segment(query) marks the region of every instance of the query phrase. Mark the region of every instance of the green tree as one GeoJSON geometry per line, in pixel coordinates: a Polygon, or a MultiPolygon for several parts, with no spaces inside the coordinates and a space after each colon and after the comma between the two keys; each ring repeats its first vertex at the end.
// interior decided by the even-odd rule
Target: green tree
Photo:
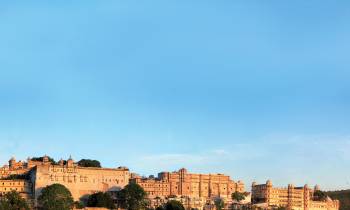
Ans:
{"type": "Polygon", "coordinates": [[[340,204],[340,206],[339,210],[350,210],[350,190],[340,190],[338,191],[328,191],[327,194],[331,199],[335,199],[339,200],[340,204]]]}
{"type": "Polygon", "coordinates": [[[92,167],[101,168],[101,166],[100,162],[96,160],[87,159],[83,159],[79,161],[78,164],[79,166],[84,167],[92,167]]]}
{"type": "Polygon", "coordinates": [[[75,201],[74,204],[73,204],[76,209],[83,209],[85,207],[83,202],[81,201],[75,201]]]}
{"type": "Polygon", "coordinates": [[[115,205],[113,200],[111,196],[107,193],[99,192],[94,194],[93,194],[89,196],[87,203],[87,206],[90,207],[103,207],[111,209],[115,209],[115,205]]]}
{"type": "Polygon", "coordinates": [[[133,183],[130,183],[123,189],[118,193],[118,202],[120,206],[120,207],[124,208],[128,210],[139,210],[146,209],[147,205],[148,205],[148,201],[146,198],[147,195],[143,188],[137,184],[132,182],[133,183]]]}
{"type": "Polygon", "coordinates": [[[181,202],[174,200],[170,200],[172,201],[168,201],[165,205],[165,210],[185,210],[185,209],[181,202]]]}
{"type": "Polygon", "coordinates": [[[237,191],[233,193],[232,192],[231,198],[232,196],[232,200],[239,202],[245,199],[246,196],[245,193],[242,193],[237,191]]]}
{"type": "Polygon", "coordinates": [[[74,202],[71,194],[69,190],[64,186],[60,184],[53,184],[42,189],[42,190],[40,197],[39,195],[38,202],[40,209],[45,210],[70,210],[73,206],[74,202]]]}
{"type": "Polygon", "coordinates": [[[18,192],[12,191],[10,192],[5,194],[0,200],[0,210],[28,210],[30,209],[28,204],[25,199],[22,198],[18,192]]]}
{"type": "Polygon", "coordinates": [[[314,200],[321,201],[325,201],[327,198],[327,194],[325,192],[318,190],[317,189],[314,193],[314,200]]]}
{"type": "Polygon", "coordinates": [[[165,210],[163,206],[159,206],[154,210],[165,210]]]}
{"type": "MultiPolygon", "coordinates": [[[[38,161],[42,162],[44,158],[45,157],[34,157],[30,159],[33,161],[38,161]]],[[[49,162],[51,162],[53,164],[57,164],[57,163],[53,158],[49,157],[48,156],[49,162]]]]}
{"type": "Polygon", "coordinates": [[[220,198],[218,198],[214,200],[214,205],[215,203],[216,210],[222,210],[224,207],[224,201],[220,198]]]}

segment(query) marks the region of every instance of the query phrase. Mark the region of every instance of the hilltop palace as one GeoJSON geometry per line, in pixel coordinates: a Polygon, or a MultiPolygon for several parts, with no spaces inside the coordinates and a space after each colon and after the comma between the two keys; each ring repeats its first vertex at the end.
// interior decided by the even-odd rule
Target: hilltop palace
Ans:
{"type": "Polygon", "coordinates": [[[313,195],[315,191],[319,190],[319,186],[316,185],[314,189],[310,189],[307,184],[301,187],[296,187],[290,184],[286,188],[282,188],[274,187],[269,179],[265,184],[257,184],[253,181],[252,188],[252,195],[251,199],[252,203],[261,208],[265,209],[269,207],[277,207],[282,206],[288,209],[298,210],[302,210],[306,209],[313,210],[322,209],[335,210],[339,209],[339,200],[332,200],[328,197],[325,201],[317,201],[313,199],[313,195]]]}
{"type": "MultiPolygon", "coordinates": [[[[198,174],[190,173],[185,169],[173,172],[160,172],[157,177],[150,177],[146,178],[130,172],[127,167],[108,168],[80,167],[70,157],[67,161],[61,160],[55,165],[50,161],[48,156],[44,156],[41,161],[34,161],[30,158],[25,162],[21,161],[17,162],[14,158],[9,159],[9,164],[0,168],[0,196],[11,191],[17,191],[23,197],[35,204],[37,199],[40,195],[43,188],[49,185],[57,183],[65,186],[69,190],[76,201],[82,200],[93,193],[100,192],[115,192],[120,190],[131,182],[139,184],[145,191],[148,195],[151,206],[156,207],[171,199],[176,199],[183,203],[186,209],[194,208],[201,209],[207,209],[204,207],[212,205],[215,199],[220,198],[224,201],[226,210],[234,202],[231,197],[232,193],[237,192],[245,192],[245,187],[242,181],[233,181],[229,176],[222,174],[198,174]]],[[[297,188],[290,185],[286,188],[274,188],[269,180],[266,184],[260,185],[253,183],[252,188],[252,192],[248,197],[247,205],[256,206],[262,209],[272,209],[276,207],[286,207],[287,209],[304,210],[339,210],[339,201],[334,201],[329,198],[325,201],[313,201],[313,191],[306,186],[297,188]]]]}

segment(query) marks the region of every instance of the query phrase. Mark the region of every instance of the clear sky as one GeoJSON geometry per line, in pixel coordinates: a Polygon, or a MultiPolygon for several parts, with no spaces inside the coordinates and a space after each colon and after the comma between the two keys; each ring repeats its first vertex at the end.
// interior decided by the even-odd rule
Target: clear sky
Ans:
{"type": "Polygon", "coordinates": [[[84,158],[99,159],[105,167],[127,166],[133,171],[145,175],[154,174],[164,170],[174,171],[183,166],[194,172],[219,172],[231,175],[234,180],[241,179],[245,181],[249,190],[252,181],[263,182],[271,178],[273,183],[280,186],[290,183],[297,185],[318,183],[326,189],[350,189],[350,2],[333,0],[255,1],[158,0],[54,1],[0,1],[0,161],[3,165],[12,155],[20,159],[47,154],[57,159],[71,155],[77,160],[84,158]]]}

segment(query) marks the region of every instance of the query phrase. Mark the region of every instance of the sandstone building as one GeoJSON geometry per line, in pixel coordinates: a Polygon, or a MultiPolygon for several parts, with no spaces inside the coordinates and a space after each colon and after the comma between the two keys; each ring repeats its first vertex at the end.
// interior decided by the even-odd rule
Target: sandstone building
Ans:
{"type": "MultiPolygon", "coordinates": [[[[212,209],[214,200],[219,197],[223,199],[227,208],[232,204],[231,196],[233,192],[245,192],[245,187],[243,182],[239,181],[235,182],[229,176],[222,174],[200,174],[190,173],[184,168],[174,172],[160,172],[157,177],[153,177],[145,178],[131,173],[127,167],[109,168],[82,167],[76,164],[72,158],[65,160],[61,160],[57,163],[51,161],[48,156],[45,156],[34,160],[30,158],[26,161],[16,161],[14,157],[9,160],[9,164],[0,168],[0,196],[11,191],[17,191],[25,198],[35,202],[40,195],[43,188],[49,185],[56,184],[61,184],[67,187],[76,201],[89,195],[96,192],[117,191],[123,188],[130,182],[134,182],[140,185],[147,193],[152,207],[161,205],[170,200],[177,200],[183,203],[186,208],[192,208],[203,209],[207,206],[212,209]]],[[[306,185],[302,187],[296,187],[289,185],[285,188],[277,188],[272,185],[271,181],[267,181],[266,184],[252,184],[251,199],[253,206],[269,209],[280,207],[297,210],[339,210],[339,201],[328,198],[324,201],[316,201],[314,198],[314,190],[310,188],[306,185]]]]}
{"type": "Polygon", "coordinates": [[[0,180],[0,196],[12,191],[16,191],[17,192],[23,197],[27,199],[33,198],[32,197],[32,186],[30,182],[26,180],[20,179],[17,179],[13,180],[0,180]]]}
{"type": "Polygon", "coordinates": [[[286,207],[287,209],[300,210],[318,210],[322,209],[327,210],[339,210],[339,201],[328,198],[324,201],[315,201],[313,196],[314,190],[310,189],[306,184],[302,187],[295,187],[291,184],[286,188],[281,188],[273,187],[272,183],[269,179],[265,184],[257,184],[253,181],[252,188],[252,204],[261,207],[265,209],[269,209],[277,207],[286,207]]]}
{"type": "Polygon", "coordinates": [[[0,180],[0,186],[2,183],[5,187],[0,187],[0,194],[8,192],[9,189],[15,190],[21,193],[25,197],[30,197],[34,199],[38,198],[43,188],[49,185],[57,183],[66,186],[72,194],[75,201],[87,195],[100,191],[117,191],[119,190],[129,183],[130,174],[128,168],[122,167],[110,169],[108,168],[99,168],[81,167],[74,163],[74,162],[71,158],[66,161],[61,160],[57,165],[50,162],[48,157],[46,155],[42,161],[31,161],[29,158],[27,162],[16,162],[14,158],[9,161],[10,164],[1,168],[1,178],[5,179],[15,175],[16,180],[0,180]]]}
{"type": "Polygon", "coordinates": [[[168,197],[187,197],[191,200],[196,200],[196,197],[205,202],[208,199],[219,197],[226,199],[231,199],[231,194],[236,191],[243,192],[244,190],[244,183],[240,181],[236,182],[232,181],[229,176],[221,174],[198,174],[190,173],[185,169],[183,168],[178,171],[172,172],[163,172],[159,173],[157,178],[144,178],[137,176],[132,177],[131,181],[132,181],[140,185],[147,192],[150,199],[160,198],[161,199],[168,197]]]}

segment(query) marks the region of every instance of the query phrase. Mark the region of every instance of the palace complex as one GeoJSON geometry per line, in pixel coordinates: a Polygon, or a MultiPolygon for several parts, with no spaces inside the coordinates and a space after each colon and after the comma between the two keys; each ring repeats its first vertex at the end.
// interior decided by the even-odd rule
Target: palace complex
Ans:
{"type": "Polygon", "coordinates": [[[209,201],[219,197],[226,201],[231,200],[231,196],[233,192],[244,192],[244,184],[242,181],[234,182],[229,176],[222,174],[198,174],[190,173],[185,169],[183,168],[178,171],[172,172],[163,172],[159,173],[157,178],[152,177],[146,178],[136,175],[132,175],[131,181],[136,183],[143,187],[149,196],[150,199],[154,206],[158,206],[164,202],[169,198],[173,199],[178,198],[184,203],[191,203],[190,207],[194,207],[202,206],[209,201]]]}
{"type": "Polygon", "coordinates": [[[226,199],[231,199],[231,194],[236,191],[240,192],[244,192],[244,185],[242,181],[235,182],[231,180],[229,176],[222,174],[198,174],[190,173],[185,169],[183,168],[178,171],[172,172],[163,172],[159,173],[157,178],[143,178],[139,176],[134,176],[131,180],[142,186],[149,195],[150,198],[154,198],[158,197],[160,198],[172,196],[187,196],[193,198],[203,198],[207,199],[211,198],[220,197],[226,199]]]}
{"type": "Polygon", "coordinates": [[[264,184],[257,184],[253,181],[252,188],[252,204],[265,209],[270,209],[280,207],[284,207],[288,209],[299,210],[318,210],[322,209],[327,210],[339,210],[339,200],[331,200],[328,196],[325,200],[317,201],[314,196],[314,192],[320,188],[316,185],[315,189],[310,189],[306,184],[302,187],[295,187],[290,184],[285,188],[278,188],[273,186],[271,181],[269,180],[264,184]]]}
{"type": "Polygon", "coordinates": [[[13,158],[9,161],[9,165],[1,168],[1,172],[0,189],[1,194],[14,190],[18,192],[25,197],[35,199],[40,195],[42,189],[47,186],[56,183],[61,184],[68,188],[72,194],[74,200],[78,200],[93,193],[101,191],[118,191],[128,184],[130,176],[129,169],[125,167],[113,168],[114,169],[105,168],[80,167],[70,158],[66,161],[61,160],[57,165],[50,162],[48,156],[44,156],[42,161],[31,161],[29,158],[27,162],[18,162],[13,158]]]}
{"type": "MultiPolygon", "coordinates": [[[[232,193],[236,192],[245,193],[245,187],[243,181],[233,181],[228,175],[220,174],[203,174],[189,173],[185,168],[172,172],[160,172],[157,177],[150,176],[146,178],[130,172],[126,167],[111,168],[81,167],[71,158],[67,160],[61,160],[57,163],[51,160],[47,155],[41,158],[27,159],[27,161],[16,161],[14,157],[9,160],[9,164],[0,168],[0,196],[12,191],[16,191],[23,197],[34,203],[40,195],[43,188],[53,184],[62,184],[70,191],[75,201],[79,201],[96,192],[115,192],[120,190],[131,182],[139,184],[145,191],[152,207],[156,207],[163,204],[169,200],[178,200],[188,209],[194,208],[201,209],[212,209],[214,204],[215,199],[220,198],[224,201],[226,210],[234,202],[231,197],[232,193]]],[[[284,207],[288,209],[301,210],[339,210],[339,201],[328,198],[322,201],[315,201],[314,196],[314,190],[310,189],[306,184],[304,187],[295,187],[289,184],[287,188],[279,188],[273,187],[270,180],[265,184],[257,185],[256,183],[252,183],[251,201],[251,205],[263,209],[271,209],[279,207],[284,207]]],[[[251,206],[245,202],[244,205],[251,206]]]]}

